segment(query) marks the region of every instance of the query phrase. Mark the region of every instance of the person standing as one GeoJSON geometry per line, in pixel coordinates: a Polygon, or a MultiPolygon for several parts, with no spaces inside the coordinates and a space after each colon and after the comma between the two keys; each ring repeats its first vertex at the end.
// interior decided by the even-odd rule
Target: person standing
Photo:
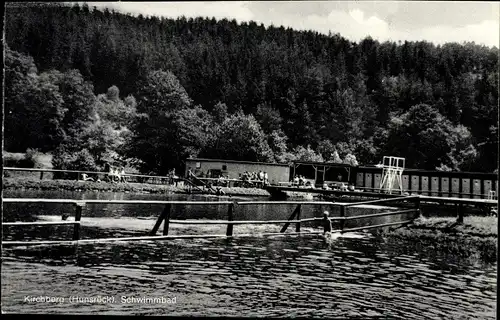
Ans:
{"type": "Polygon", "coordinates": [[[122,165],[120,172],[119,179],[120,177],[120,182],[126,183],[125,175],[125,171],[123,166],[122,165]]]}
{"type": "Polygon", "coordinates": [[[331,221],[329,217],[329,213],[328,211],[324,211],[323,216],[323,220],[324,234],[329,233],[332,231],[332,225],[331,221]]]}

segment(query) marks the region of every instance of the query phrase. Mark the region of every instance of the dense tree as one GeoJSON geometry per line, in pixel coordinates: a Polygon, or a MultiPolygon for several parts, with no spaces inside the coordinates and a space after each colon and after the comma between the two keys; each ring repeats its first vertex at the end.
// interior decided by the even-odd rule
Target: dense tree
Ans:
{"type": "Polygon", "coordinates": [[[265,135],[259,124],[252,115],[246,115],[239,112],[230,116],[221,124],[216,136],[214,142],[203,151],[203,155],[214,158],[253,161],[274,161],[274,155],[269,145],[265,135]]]}
{"type": "Polygon", "coordinates": [[[314,151],[311,147],[311,146],[308,145],[307,147],[299,146],[287,153],[283,156],[286,160],[286,162],[289,162],[297,160],[303,161],[318,162],[323,162],[324,160],[322,156],[314,151]]]}
{"type": "Polygon", "coordinates": [[[192,107],[190,98],[175,76],[169,71],[158,70],[149,73],[139,90],[138,109],[143,113],[134,126],[135,134],[127,150],[130,157],[136,157],[142,161],[141,168],[145,171],[160,174],[166,174],[172,168],[180,169],[186,157],[196,156],[201,149],[211,141],[213,119],[210,114],[199,106],[192,107]]]}
{"type": "Polygon", "coordinates": [[[5,145],[8,150],[22,152],[29,148],[37,148],[42,151],[46,151],[54,149],[62,138],[63,134],[60,127],[60,123],[65,112],[62,106],[63,101],[58,89],[53,83],[46,81],[43,77],[39,77],[37,69],[32,58],[6,48],[5,55],[5,145]]]}
{"type": "MultiPolygon", "coordinates": [[[[169,135],[161,130],[175,122],[170,113],[199,106],[210,114],[201,116],[213,119],[206,145],[211,145],[225,121],[241,111],[247,116],[253,115],[260,126],[275,161],[286,161],[283,154],[307,146],[329,160],[332,151],[326,151],[327,142],[336,147],[342,158],[351,152],[361,164],[377,161],[392,151],[411,159],[416,152],[384,146],[394,131],[394,120],[418,104],[428,104],[455,128],[462,126],[470,133],[470,150],[464,154],[451,151],[445,158],[425,161],[431,167],[444,163],[455,169],[494,171],[498,166],[498,49],[469,43],[437,45],[426,42],[381,43],[371,38],[352,43],[340,35],[326,35],[271,26],[267,28],[254,22],[238,24],[234,21],[199,18],[160,19],[151,17],[125,15],[111,11],[89,10],[88,5],[9,5],[6,9],[6,43],[14,51],[6,51],[5,109],[6,113],[5,138],[7,150],[23,151],[28,147],[38,147],[48,151],[63,142],[79,135],[80,129],[96,123],[95,113],[115,130],[125,126],[147,147],[145,136],[164,141],[169,135]],[[118,95],[136,97],[136,112],[147,114],[139,120],[134,115],[133,98],[116,101],[118,95]],[[473,159],[472,163],[461,159],[454,164],[450,157],[473,159]],[[24,122],[35,134],[22,132],[24,122]],[[104,92],[113,86],[118,87],[96,97],[93,92],[104,92]]],[[[162,162],[135,145],[125,143],[130,157],[144,157],[145,170],[164,170],[167,166],[180,166],[181,160],[162,162]]],[[[433,158],[426,146],[415,144],[415,148],[433,158]]],[[[191,153],[179,146],[168,152],[191,153]]],[[[197,124],[198,115],[189,118],[197,124]]],[[[172,158],[181,159],[176,153],[172,158]]]]}
{"type": "Polygon", "coordinates": [[[469,131],[462,125],[454,126],[451,121],[442,116],[436,109],[428,105],[422,104],[411,107],[413,108],[398,116],[394,116],[390,121],[388,129],[388,139],[385,147],[387,152],[396,156],[401,155],[406,155],[406,166],[432,170],[445,165],[453,169],[463,169],[468,167],[475,159],[477,155],[476,151],[471,142],[471,136],[469,131]]]}

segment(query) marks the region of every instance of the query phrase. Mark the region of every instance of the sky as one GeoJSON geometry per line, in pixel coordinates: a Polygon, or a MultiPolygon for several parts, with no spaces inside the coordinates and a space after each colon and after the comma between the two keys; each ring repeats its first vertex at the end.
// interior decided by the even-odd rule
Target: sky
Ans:
{"type": "Polygon", "coordinates": [[[254,1],[215,1],[213,2],[87,2],[90,7],[94,6],[100,9],[106,7],[125,13],[160,16],[175,18],[182,16],[191,17],[209,17],[235,19],[239,22],[254,21],[260,24],[289,27],[298,30],[311,30],[326,34],[335,33],[357,42],[368,36],[381,41],[418,41],[423,40],[441,44],[448,42],[473,42],[499,48],[500,12],[500,4],[493,2],[466,2],[452,1],[442,2],[420,1],[269,1],[262,2],[254,1]]]}

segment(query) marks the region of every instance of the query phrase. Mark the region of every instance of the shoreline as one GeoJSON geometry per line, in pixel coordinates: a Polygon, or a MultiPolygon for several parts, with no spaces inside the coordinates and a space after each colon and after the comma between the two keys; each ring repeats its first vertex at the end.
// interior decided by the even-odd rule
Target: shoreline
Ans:
{"type": "Polygon", "coordinates": [[[420,249],[431,250],[442,252],[464,259],[480,260],[490,262],[497,262],[498,232],[498,222],[497,217],[489,216],[465,216],[463,224],[456,224],[456,217],[442,217],[418,218],[411,224],[390,229],[381,233],[382,237],[389,243],[395,245],[399,245],[403,242],[420,249]]]}
{"type": "MultiPolygon", "coordinates": [[[[3,190],[48,190],[52,191],[62,190],[82,192],[86,191],[93,192],[119,192],[155,194],[191,194],[212,195],[208,192],[204,193],[199,191],[190,192],[188,188],[174,185],[159,185],[143,183],[115,183],[68,180],[38,180],[27,178],[11,178],[3,177],[3,190]]],[[[249,196],[270,197],[270,193],[263,189],[251,188],[229,187],[220,187],[225,196],[249,196]]]]}

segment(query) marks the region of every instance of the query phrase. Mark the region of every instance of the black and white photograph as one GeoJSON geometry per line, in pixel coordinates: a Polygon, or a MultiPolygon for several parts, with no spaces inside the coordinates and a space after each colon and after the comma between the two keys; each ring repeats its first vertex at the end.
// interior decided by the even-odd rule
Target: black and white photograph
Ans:
{"type": "Polygon", "coordinates": [[[405,319],[497,319],[500,4],[496,2],[422,1],[331,1],[8,2],[4,4],[3,46],[1,314],[8,315],[90,315],[247,318],[405,319]]]}

